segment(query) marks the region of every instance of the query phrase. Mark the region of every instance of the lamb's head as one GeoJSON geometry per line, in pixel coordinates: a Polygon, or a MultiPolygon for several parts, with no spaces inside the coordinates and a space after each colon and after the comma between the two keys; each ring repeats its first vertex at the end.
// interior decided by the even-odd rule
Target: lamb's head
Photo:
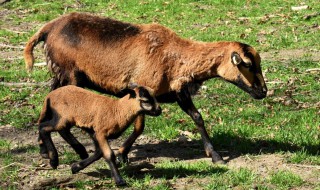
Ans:
{"type": "Polygon", "coordinates": [[[225,56],[224,60],[221,64],[217,69],[217,72],[219,76],[232,83],[251,95],[254,99],[260,99],[265,98],[267,93],[267,89],[262,73],[260,64],[261,60],[260,56],[256,50],[250,46],[242,43],[235,42],[231,43],[225,56]]]}
{"type": "Polygon", "coordinates": [[[139,103],[141,109],[140,113],[152,116],[158,116],[161,114],[162,110],[159,103],[158,103],[156,99],[153,95],[152,90],[147,87],[140,86],[134,85],[132,85],[128,88],[132,90],[130,92],[129,90],[130,96],[131,98],[135,98],[139,103]]]}

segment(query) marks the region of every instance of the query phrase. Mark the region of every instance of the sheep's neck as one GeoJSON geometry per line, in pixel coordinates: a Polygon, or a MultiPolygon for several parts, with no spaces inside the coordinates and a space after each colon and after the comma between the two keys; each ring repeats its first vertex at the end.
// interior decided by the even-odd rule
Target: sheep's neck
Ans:
{"type": "Polygon", "coordinates": [[[124,128],[128,127],[129,124],[133,122],[134,119],[138,116],[140,109],[140,107],[136,105],[136,101],[138,100],[128,98],[130,97],[128,95],[124,97],[118,100],[117,99],[118,105],[113,107],[115,108],[113,109],[117,109],[113,112],[117,113],[114,117],[118,118],[117,119],[117,121],[121,121],[123,123],[119,123],[121,127],[122,126],[124,128]]]}
{"type": "Polygon", "coordinates": [[[226,42],[220,43],[201,43],[195,42],[186,47],[180,49],[176,49],[176,53],[180,55],[179,58],[175,61],[174,66],[172,70],[172,80],[171,89],[180,89],[183,84],[196,81],[201,82],[214,77],[217,77],[217,69],[221,63],[225,60],[226,49],[224,47],[227,45],[226,42]]]}

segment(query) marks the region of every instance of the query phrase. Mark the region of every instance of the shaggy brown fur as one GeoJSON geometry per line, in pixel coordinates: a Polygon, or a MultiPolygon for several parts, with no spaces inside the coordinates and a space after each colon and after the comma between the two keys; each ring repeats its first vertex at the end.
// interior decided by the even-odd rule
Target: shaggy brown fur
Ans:
{"type": "MultiPolygon", "coordinates": [[[[45,47],[47,62],[50,70],[55,74],[52,89],[69,84],[90,88],[118,96],[122,95],[122,90],[127,88],[128,84],[132,82],[152,88],[159,102],[177,102],[184,111],[193,118],[202,136],[207,154],[213,157],[213,161],[218,161],[222,158],[214,152],[208,136],[204,128],[202,119],[189,96],[197,91],[202,82],[211,78],[220,77],[236,85],[250,94],[253,98],[260,99],[265,97],[267,90],[260,67],[260,56],[251,46],[237,42],[225,42],[205,43],[182,39],[169,29],[157,24],[129,24],[102,17],[79,13],[72,13],[53,20],[41,28],[27,43],[24,53],[27,69],[31,70],[34,62],[32,52],[35,45],[41,41],[45,41],[45,47]]],[[[136,122],[134,132],[120,150],[123,154],[127,153],[135,139],[140,135],[144,127],[144,117],[140,116],[136,122]]]]}
{"type": "MultiPolygon", "coordinates": [[[[69,130],[73,126],[78,126],[84,129],[90,133],[96,145],[96,151],[94,155],[72,166],[73,174],[84,168],[102,156],[106,159],[110,167],[112,175],[115,180],[117,185],[122,185],[125,183],[120,176],[115,164],[115,157],[108,143],[108,139],[114,139],[121,135],[139,114],[145,114],[155,116],[160,115],[161,109],[154,97],[150,96],[149,92],[144,87],[137,87],[132,90],[131,94],[124,97],[118,100],[97,94],[72,85],[69,85],[53,91],[46,97],[44,105],[39,118],[39,133],[43,142],[45,143],[49,151],[50,164],[53,168],[57,168],[58,164],[58,155],[51,138],[50,133],[54,131],[69,130]]],[[[71,141],[68,137],[66,140],[71,141]]]]}

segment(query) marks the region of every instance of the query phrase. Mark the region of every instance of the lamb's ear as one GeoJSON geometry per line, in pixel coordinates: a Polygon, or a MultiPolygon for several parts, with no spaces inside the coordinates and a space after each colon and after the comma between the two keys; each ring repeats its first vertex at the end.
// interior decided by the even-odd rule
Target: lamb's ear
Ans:
{"type": "Polygon", "coordinates": [[[141,100],[147,101],[153,98],[151,96],[147,89],[141,86],[140,88],[139,86],[139,95],[141,100]]]}
{"type": "Polygon", "coordinates": [[[231,56],[231,60],[232,64],[237,65],[239,65],[242,61],[242,59],[238,53],[234,52],[232,52],[231,56]]]}
{"type": "Polygon", "coordinates": [[[136,98],[136,91],[133,89],[128,88],[126,91],[130,96],[129,98],[136,98]]]}

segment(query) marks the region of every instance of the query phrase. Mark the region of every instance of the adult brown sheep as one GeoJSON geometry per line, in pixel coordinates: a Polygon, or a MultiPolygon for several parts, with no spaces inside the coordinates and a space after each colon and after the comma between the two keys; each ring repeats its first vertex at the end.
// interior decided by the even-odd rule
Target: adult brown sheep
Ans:
{"type": "MultiPolygon", "coordinates": [[[[195,93],[203,82],[214,77],[219,77],[239,87],[256,99],[266,98],[267,88],[261,71],[259,54],[251,46],[237,42],[218,42],[208,43],[193,41],[181,38],[171,30],[158,24],[133,24],[121,22],[108,18],[95,16],[83,13],[72,13],[60,17],[44,25],[27,43],[24,54],[27,69],[31,70],[34,62],[33,49],[40,41],[44,41],[44,46],[48,67],[54,75],[52,90],[69,84],[93,89],[121,97],[129,83],[136,83],[153,89],[158,102],[177,102],[181,109],[189,115],[195,123],[204,143],[204,148],[207,156],[211,156],[213,162],[223,162],[222,157],[214,150],[204,125],[202,117],[192,102],[191,95],[195,93]]],[[[144,115],[140,115],[135,121],[134,131],[119,149],[120,157],[125,161],[133,143],[144,130],[144,115]]],[[[47,152],[46,148],[39,139],[41,155],[46,156],[47,152]]]]}

